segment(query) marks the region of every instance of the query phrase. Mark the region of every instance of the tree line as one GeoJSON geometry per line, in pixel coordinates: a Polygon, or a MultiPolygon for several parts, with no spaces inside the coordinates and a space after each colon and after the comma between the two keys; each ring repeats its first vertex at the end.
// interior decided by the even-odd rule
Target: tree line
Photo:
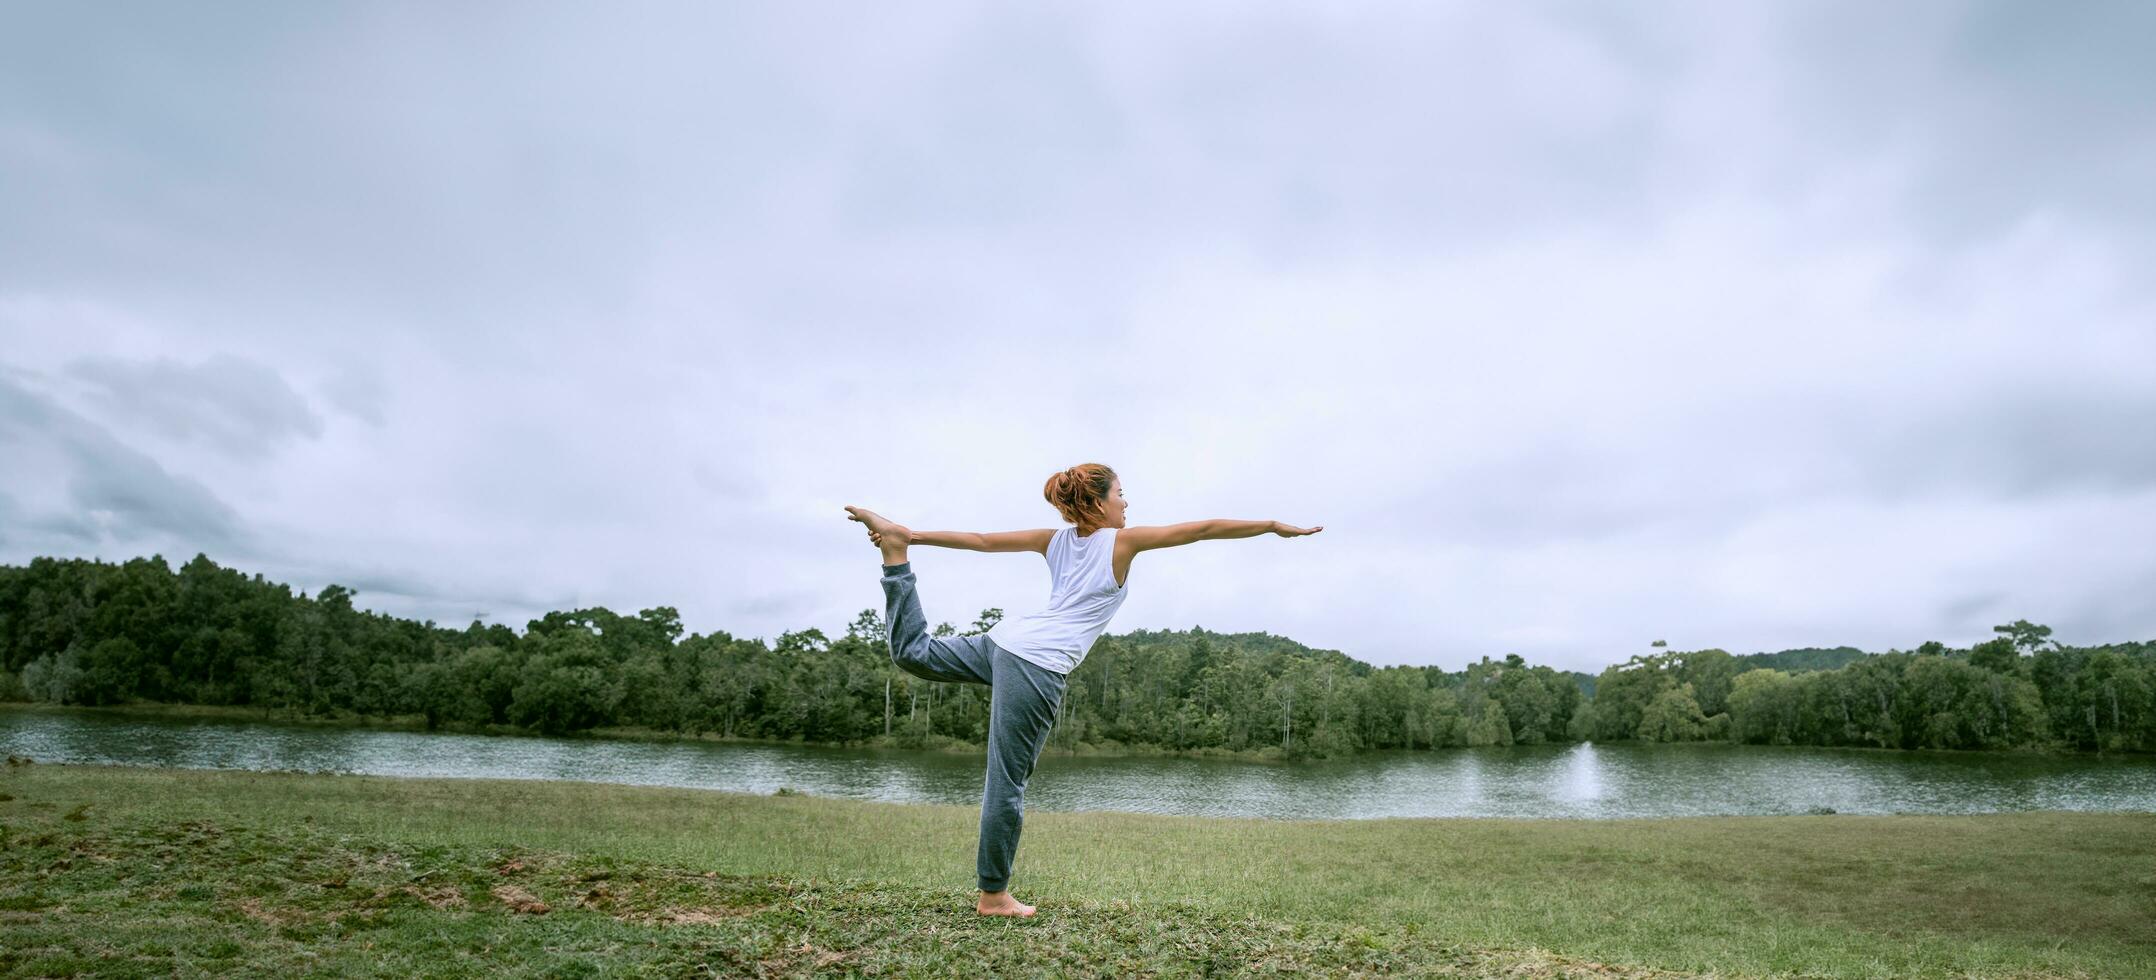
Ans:
{"type": "MultiPolygon", "coordinates": [[[[102,705],[141,701],[238,706],[306,716],[419,717],[429,729],[571,733],[612,726],[739,738],[918,747],[986,742],[986,688],[923,681],[891,666],[881,616],[865,609],[836,638],[810,627],[768,641],[720,632],[686,635],[675,608],[660,606],[625,616],[600,607],[544,614],[520,634],[500,624],[453,629],[355,609],[352,590],[332,584],[313,596],[197,557],[173,571],[160,555],[122,563],[37,557],[26,566],[0,566],[0,700],[102,705]]],[[[1590,675],[1488,656],[1455,672],[1432,666],[1375,666],[1269,634],[1143,630],[1102,636],[1070,679],[1051,743],[1062,748],[1252,752],[1293,758],[1338,756],[1364,750],[1635,740],[1964,749],[2156,750],[2156,642],[2071,648],[2049,640],[2049,628],[2019,620],[1966,651],[1929,641],[1912,651],[1869,654],[1848,647],[1754,655],[1656,649],[1590,675]]],[[[984,633],[1003,613],[989,608],[965,630],[941,623],[937,635],[984,633]]]]}

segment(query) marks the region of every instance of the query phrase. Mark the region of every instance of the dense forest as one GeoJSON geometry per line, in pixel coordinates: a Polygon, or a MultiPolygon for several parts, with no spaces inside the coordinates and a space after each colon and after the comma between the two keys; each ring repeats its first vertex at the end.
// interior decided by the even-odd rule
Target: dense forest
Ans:
{"type": "MultiPolygon", "coordinates": [[[[428,728],[566,733],[621,726],[741,738],[910,746],[981,744],[986,725],[986,689],[922,681],[891,666],[880,615],[866,609],[835,639],[812,627],[765,641],[721,633],[685,635],[676,610],[661,606],[625,616],[600,608],[548,613],[519,634],[503,625],[444,628],[355,609],[351,590],[332,584],[313,596],[197,557],[174,571],[161,556],[118,563],[37,557],[26,566],[0,566],[0,700],[106,705],[138,701],[255,707],[280,714],[423,718],[428,728]]],[[[1142,631],[1103,636],[1072,676],[1052,739],[1055,747],[1234,751],[1317,758],[1366,750],[1617,740],[1740,742],[1901,748],[2156,751],[2156,642],[2069,648],[2049,639],[2049,628],[2019,620],[1966,651],[1928,641],[1914,650],[1872,654],[1846,647],[1736,656],[1720,650],[1672,651],[1661,645],[1591,676],[1487,656],[1457,672],[1430,666],[1377,667],[1260,632],[1142,631]]],[[[943,623],[938,635],[985,632],[1002,614],[990,608],[964,631],[943,623]]]]}

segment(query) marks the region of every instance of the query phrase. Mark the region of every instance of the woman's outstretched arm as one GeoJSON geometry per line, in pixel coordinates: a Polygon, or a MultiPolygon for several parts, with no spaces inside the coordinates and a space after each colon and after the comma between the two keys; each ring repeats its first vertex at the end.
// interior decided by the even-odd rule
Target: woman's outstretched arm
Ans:
{"type": "Polygon", "coordinates": [[[1218,519],[1161,526],[1128,527],[1119,533],[1119,538],[1130,543],[1135,550],[1141,551],[1185,545],[1202,540],[1245,538],[1266,533],[1274,533],[1284,537],[1292,537],[1316,533],[1324,527],[1303,528],[1277,521],[1249,521],[1218,519]]]}
{"type": "Polygon", "coordinates": [[[1054,532],[1051,528],[1032,530],[981,533],[977,532],[928,531],[912,531],[911,544],[988,552],[1010,552],[1029,551],[1045,553],[1054,532]]]}

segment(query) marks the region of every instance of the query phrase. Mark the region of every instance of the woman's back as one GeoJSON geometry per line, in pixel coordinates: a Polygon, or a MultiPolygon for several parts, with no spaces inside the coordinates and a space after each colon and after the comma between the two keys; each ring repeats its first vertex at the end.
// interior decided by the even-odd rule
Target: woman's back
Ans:
{"type": "Polygon", "coordinates": [[[1114,557],[1117,528],[1103,527],[1081,537],[1074,526],[1062,528],[1052,536],[1045,554],[1051,574],[1051,592],[1047,607],[1036,613],[1000,622],[986,634],[1000,647],[1029,662],[1063,675],[1076,668],[1127,596],[1127,588],[1115,581],[1114,557]]]}

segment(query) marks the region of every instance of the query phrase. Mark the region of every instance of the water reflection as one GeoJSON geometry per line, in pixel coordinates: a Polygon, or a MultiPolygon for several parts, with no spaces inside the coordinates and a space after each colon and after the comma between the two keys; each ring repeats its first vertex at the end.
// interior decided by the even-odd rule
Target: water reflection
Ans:
{"type": "Polygon", "coordinates": [[[1601,767],[1595,748],[1591,743],[1584,743],[1575,747],[1565,756],[1555,797],[1559,801],[1570,804],[1585,804],[1601,799],[1603,795],[1601,767]]]}
{"type": "MultiPolygon", "coordinates": [[[[1380,753],[1321,763],[1277,764],[1151,757],[1043,756],[1027,791],[1029,808],[1295,818],[1454,816],[1595,818],[1797,813],[1824,806],[1845,813],[1963,813],[2008,810],[2156,810],[2156,758],[2116,759],[1715,745],[1582,745],[1380,753]]],[[[984,761],[977,755],[753,745],[375,732],[262,723],[138,718],[89,712],[60,713],[0,708],[0,749],[43,761],[234,769],[288,769],[410,776],[560,779],[771,793],[784,785],[813,794],[878,800],[972,805],[980,799],[984,761]]]]}

